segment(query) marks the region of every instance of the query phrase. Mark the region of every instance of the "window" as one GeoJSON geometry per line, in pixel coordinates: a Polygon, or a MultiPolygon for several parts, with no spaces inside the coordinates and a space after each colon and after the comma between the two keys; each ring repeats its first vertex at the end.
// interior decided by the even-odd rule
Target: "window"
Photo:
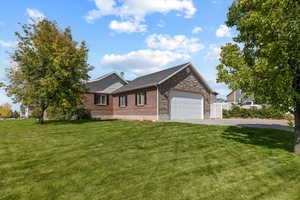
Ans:
{"type": "Polygon", "coordinates": [[[136,94],[136,105],[141,106],[147,104],[146,93],[147,92],[139,92],[137,93],[136,94]]]}
{"type": "Polygon", "coordinates": [[[122,107],[126,107],[127,105],[127,96],[119,96],[119,106],[122,107]]]}
{"type": "Polygon", "coordinates": [[[109,104],[108,100],[108,96],[107,95],[99,94],[95,94],[94,104],[95,103],[97,105],[107,105],[109,104]]]}

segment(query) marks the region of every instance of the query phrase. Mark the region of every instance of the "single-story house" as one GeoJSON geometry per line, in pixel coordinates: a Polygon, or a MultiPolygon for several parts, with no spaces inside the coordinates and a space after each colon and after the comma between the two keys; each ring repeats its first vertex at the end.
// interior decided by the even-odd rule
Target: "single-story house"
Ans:
{"type": "Polygon", "coordinates": [[[190,62],[143,76],[137,78],[131,81],[127,81],[123,77],[116,73],[110,73],[96,79],[87,82],[88,91],[84,96],[84,107],[90,111],[93,118],[102,119],[115,119],[138,120],[165,121],[163,120],[197,120],[210,118],[210,112],[211,104],[215,102],[217,93],[212,90],[203,77],[190,62]]]}

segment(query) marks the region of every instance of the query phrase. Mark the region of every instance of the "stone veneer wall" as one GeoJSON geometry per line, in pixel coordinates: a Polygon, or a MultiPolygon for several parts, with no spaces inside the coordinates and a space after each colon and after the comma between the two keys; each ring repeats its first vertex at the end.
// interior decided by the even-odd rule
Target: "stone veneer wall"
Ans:
{"type": "Polygon", "coordinates": [[[175,89],[188,92],[188,91],[192,92],[196,92],[200,94],[204,97],[204,118],[210,118],[210,104],[211,104],[213,100],[215,95],[211,94],[207,88],[202,84],[200,80],[198,80],[190,68],[186,68],[171,78],[169,79],[159,86],[159,119],[162,120],[169,120],[170,118],[169,105],[169,94],[170,90],[175,89]]]}

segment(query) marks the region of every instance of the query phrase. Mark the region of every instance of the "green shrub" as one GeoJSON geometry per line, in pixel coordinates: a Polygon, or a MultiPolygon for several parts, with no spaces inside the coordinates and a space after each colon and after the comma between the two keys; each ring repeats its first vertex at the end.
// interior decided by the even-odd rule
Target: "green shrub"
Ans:
{"type": "Polygon", "coordinates": [[[91,113],[88,109],[82,108],[78,108],[75,113],[75,116],[77,120],[84,120],[91,119],[91,113]]]}
{"type": "Polygon", "coordinates": [[[47,109],[47,115],[49,119],[54,120],[76,120],[91,119],[91,116],[90,111],[82,107],[74,108],[62,109],[58,107],[51,107],[47,109]]]}
{"type": "Polygon", "coordinates": [[[223,110],[223,118],[259,118],[272,119],[285,119],[287,115],[283,112],[279,110],[272,107],[263,106],[261,109],[253,108],[248,109],[237,107],[239,106],[235,106],[230,110],[223,110]]]}

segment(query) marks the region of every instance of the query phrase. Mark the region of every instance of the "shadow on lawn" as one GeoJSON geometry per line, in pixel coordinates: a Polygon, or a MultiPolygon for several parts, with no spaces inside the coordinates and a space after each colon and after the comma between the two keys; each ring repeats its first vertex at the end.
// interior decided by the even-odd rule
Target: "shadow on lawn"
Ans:
{"type": "Polygon", "coordinates": [[[285,131],[277,130],[273,129],[261,128],[241,127],[231,126],[224,130],[223,135],[224,138],[246,144],[258,145],[259,146],[274,149],[282,149],[291,152],[293,151],[293,147],[294,133],[285,131]]]}
{"type": "Polygon", "coordinates": [[[115,120],[49,120],[44,122],[46,123],[44,124],[55,125],[60,125],[75,124],[82,124],[94,122],[102,122],[113,121],[117,121],[115,120]]]}

